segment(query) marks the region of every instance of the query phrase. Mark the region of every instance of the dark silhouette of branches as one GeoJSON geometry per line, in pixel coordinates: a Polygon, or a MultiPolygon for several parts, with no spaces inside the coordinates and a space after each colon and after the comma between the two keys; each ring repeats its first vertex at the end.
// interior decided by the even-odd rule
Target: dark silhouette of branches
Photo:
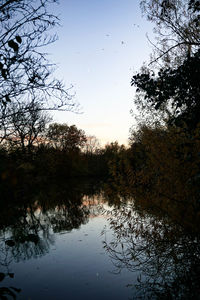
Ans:
{"type": "Polygon", "coordinates": [[[46,46],[56,41],[57,37],[56,34],[49,35],[49,31],[53,29],[59,22],[58,17],[51,13],[51,5],[55,5],[58,0],[15,0],[11,1],[0,1],[0,21],[1,25],[0,34],[0,123],[5,122],[5,119],[18,112],[12,111],[13,103],[15,107],[20,104],[21,108],[26,112],[28,106],[36,99],[40,102],[40,109],[45,110],[53,110],[78,111],[78,105],[75,103],[73,95],[69,93],[72,87],[66,89],[63,82],[53,77],[53,73],[55,69],[55,65],[50,62],[47,55],[44,50],[46,46]]]}
{"type": "Polygon", "coordinates": [[[179,65],[187,55],[192,55],[197,51],[200,45],[200,21],[198,1],[178,0],[141,0],[141,7],[143,12],[149,21],[154,23],[155,42],[152,42],[154,50],[150,65],[154,65],[161,60],[167,65],[179,65]]]}
{"type": "Polygon", "coordinates": [[[191,233],[187,233],[179,226],[173,223],[166,217],[157,214],[147,213],[144,209],[138,210],[132,205],[124,205],[120,209],[115,209],[110,213],[110,226],[113,231],[112,239],[108,241],[104,240],[104,247],[107,251],[113,263],[115,273],[120,273],[123,269],[127,269],[132,272],[138,275],[137,280],[132,285],[137,289],[134,295],[135,299],[181,299],[198,298],[199,284],[199,268],[200,264],[199,257],[199,236],[191,233]]]}
{"type": "Polygon", "coordinates": [[[4,141],[3,145],[7,147],[7,149],[11,148],[13,149],[17,148],[21,148],[24,152],[26,147],[30,151],[33,147],[35,145],[43,138],[47,124],[51,121],[51,117],[45,112],[43,112],[40,103],[32,101],[31,103],[11,103],[8,105],[12,107],[12,114],[8,116],[2,121],[1,128],[1,134],[0,138],[4,141]]]}

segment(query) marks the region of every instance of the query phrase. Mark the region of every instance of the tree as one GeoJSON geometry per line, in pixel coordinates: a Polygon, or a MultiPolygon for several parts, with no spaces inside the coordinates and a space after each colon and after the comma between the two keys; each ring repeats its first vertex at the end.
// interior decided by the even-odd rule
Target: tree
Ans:
{"type": "Polygon", "coordinates": [[[40,104],[36,102],[32,102],[25,107],[21,104],[13,104],[13,113],[10,117],[6,119],[6,123],[3,123],[2,130],[2,139],[6,138],[3,144],[8,146],[12,148],[18,147],[25,151],[26,147],[30,152],[35,144],[41,143],[45,132],[46,125],[50,122],[51,119],[46,112],[42,112],[40,108],[40,104]]]}
{"type": "MultiPolygon", "coordinates": [[[[200,10],[200,4],[199,0],[190,0],[189,3],[189,8],[192,9],[194,10],[192,11],[199,12],[200,10]]],[[[197,18],[199,16],[198,14],[197,18]]]]}
{"type": "Polygon", "coordinates": [[[141,7],[143,12],[149,21],[155,23],[154,31],[156,38],[156,44],[151,42],[154,47],[154,54],[150,64],[160,63],[161,58],[165,65],[178,65],[183,62],[186,56],[196,53],[200,45],[200,28],[199,1],[194,0],[141,0],[141,7]]]}
{"type": "Polygon", "coordinates": [[[132,85],[137,85],[137,93],[140,93],[140,101],[142,101],[144,105],[150,105],[156,111],[161,112],[165,111],[168,124],[174,124],[180,126],[186,123],[188,128],[192,129],[196,127],[200,119],[200,87],[199,83],[200,73],[200,49],[192,57],[188,58],[178,67],[174,69],[168,68],[159,70],[157,77],[154,73],[149,71],[145,73],[135,75],[132,79],[132,85]]]}
{"type": "Polygon", "coordinates": [[[192,129],[196,127],[200,118],[200,105],[199,107],[200,97],[199,79],[200,52],[199,48],[200,44],[200,19],[198,1],[185,1],[173,0],[169,1],[151,0],[149,1],[142,1],[142,6],[149,20],[155,22],[156,26],[156,31],[158,38],[158,44],[155,49],[157,56],[153,59],[148,67],[144,68],[132,78],[131,84],[137,86],[135,102],[140,111],[145,111],[146,115],[149,115],[151,120],[160,120],[177,126],[182,126],[185,122],[188,128],[192,129]],[[154,65],[159,62],[159,67],[154,65]]]}
{"type": "Polygon", "coordinates": [[[76,110],[76,106],[72,96],[61,81],[54,78],[53,72],[56,66],[49,62],[47,55],[44,51],[45,47],[56,40],[56,35],[49,36],[48,31],[58,24],[58,18],[53,14],[48,12],[50,5],[59,1],[55,0],[8,0],[6,1],[0,1],[0,21],[1,25],[0,34],[0,122],[2,122],[12,114],[13,103],[16,108],[20,103],[20,111],[24,110],[25,114],[33,101],[40,99],[40,109],[45,110],[76,110]]]}
{"type": "Polygon", "coordinates": [[[98,140],[95,136],[87,136],[87,140],[84,146],[84,149],[83,149],[86,154],[92,154],[96,152],[97,152],[100,147],[100,144],[98,140]]]}
{"type": "Polygon", "coordinates": [[[83,147],[85,144],[87,140],[86,136],[83,130],[79,129],[74,125],[69,126],[66,124],[62,124],[54,123],[49,125],[49,127],[46,135],[50,145],[52,145],[54,148],[69,152],[70,151],[79,151],[81,147],[83,147]]]}

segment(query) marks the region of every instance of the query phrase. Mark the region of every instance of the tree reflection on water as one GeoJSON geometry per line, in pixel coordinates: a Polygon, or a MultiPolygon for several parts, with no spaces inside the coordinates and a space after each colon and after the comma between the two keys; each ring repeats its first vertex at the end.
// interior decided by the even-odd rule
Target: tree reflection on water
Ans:
{"type": "Polygon", "coordinates": [[[187,228],[171,221],[169,217],[158,211],[153,211],[134,203],[129,196],[121,196],[113,192],[105,186],[103,191],[101,185],[97,186],[93,183],[87,185],[69,184],[56,184],[40,187],[32,186],[25,194],[23,189],[19,189],[13,196],[13,200],[5,199],[0,204],[1,215],[0,222],[0,280],[1,284],[0,291],[0,299],[10,298],[15,299],[20,291],[19,287],[11,287],[4,284],[8,278],[12,279],[15,275],[12,270],[12,262],[19,262],[46,255],[54,243],[54,234],[62,232],[69,232],[88,222],[90,217],[100,215],[104,212],[103,203],[107,201],[109,224],[112,233],[107,242],[107,229],[103,230],[105,234],[104,246],[113,263],[115,273],[120,273],[124,268],[137,275],[137,279],[126,283],[133,288],[133,299],[200,299],[200,238],[197,227],[191,230],[191,225],[187,228]]]}
{"type": "Polygon", "coordinates": [[[133,299],[200,299],[200,236],[191,232],[186,232],[183,227],[170,222],[169,218],[138,210],[132,205],[123,204],[120,209],[114,209],[109,215],[110,226],[114,232],[112,240],[108,242],[104,240],[104,247],[107,251],[114,265],[114,272],[119,273],[124,269],[138,273],[137,282],[129,285],[137,291],[133,299]]]}
{"type": "MultiPolygon", "coordinates": [[[[79,184],[61,185],[56,183],[49,186],[44,186],[37,189],[34,185],[28,192],[24,193],[24,190],[18,190],[15,194],[12,200],[5,198],[0,204],[1,213],[0,224],[0,281],[3,284],[5,278],[13,278],[15,274],[12,273],[11,266],[12,262],[18,262],[43,256],[49,252],[50,246],[54,244],[54,233],[65,232],[69,232],[74,229],[78,229],[82,224],[86,224],[89,219],[89,215],[92,205],[84,204],[85,197],[95,196],[94,186],[91,191],[91,185],[77,185],[79,184]]],[[[21,291],[19,288],[3,286],[0,289],[0,299],[6,299],[9,297],[16,300],[17,294],[21,291]]],[[[100,191],[96,189],[97,195],[100,191]]]]}

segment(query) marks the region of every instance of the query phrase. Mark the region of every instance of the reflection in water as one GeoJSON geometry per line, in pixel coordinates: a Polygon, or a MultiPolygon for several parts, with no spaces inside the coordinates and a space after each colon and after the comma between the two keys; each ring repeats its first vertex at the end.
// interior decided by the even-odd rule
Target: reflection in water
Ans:
{"type": "MultiPolygon", "coordinates": [[[[108,192],[108,185],[104,190],[99,186],[93,183],[81,185],[52,184],[45,187],[34,187],[25,193],[19,189],[11,202],[6,200],[0,204],[1,213],[0,224],[0,299],[14,299],[23,294],[23,281],[21,286],[14,287],[12,283],[16,276],[12,268],[13,264],[24,262],[46,257],[55,245],[60,233],[69,233],[74,229],[79,229],[82,224],[86,224],[97,216],[104,214],[107,206],[107,215],[109,219],[110,230],[104,229],[105,238],[103,244],[112,261],[115,274],[123,274],[127,271],[126,286],[132,286],[133,299],[199,299],[200,291],[200,237],[197,230],[191,232],[187,231],[182,227],[173,223],[165,216],[137,208],[124,197],[108,192]]],[[[101,261],[102,249],[99,249],[99,256],[91,252],[98,236],[92,235],[95,228],[91,228],[91,237],[90,250],[86,243],[84,249],[82,237],[89,238],[87,233],[83,232],[81,239],[77,237],[78,241],[82,243],[82,247],[77,250],[77,243],[71,251],[69,244],[62,241],[61,253],[64,253],[62,257],[64,268],[70,270],[69,265],[76,269],[78,264],[77,272],[61,273],[57,285],[66,277],[72,286],[77,273],[77,279],[81,281],[79,271],[83,272],[85,279],[85,270],[80,269],[82,264],[81,259],[88,252],[88,261],[84,266],[91,268],[96,280],[100,280],[98,270],[93,270],[94,264],[98,256],[99,266],[103,267],[104,261],[101,261]],[[66,254],[68,250],[69,260],[66,254]],[[77,253],[73,257],[73,251],[77,253]],[[75,262],[69,257],[75,258],[75,262]],[[89,264],[93,258],[93,263],[89,264]]],[[[101,294],[98,299],[109,299],[110,295],[101,294]]],[[[88,282],[82,287],[82,291],[88,291],[88,282]]],[[[116,299],[122,299],[120,295],[127,293],[123,289],[116,299]]],[[[119,288],[111,283],[113,292],[119,288]]],[[[51,284],[51,277],[45,278],[50,286],[51,284]]],[[[105,279],[103,285],[109,284],[109,280],[105,279]]],[[[98,286],[95,280],[94,289],[95,291],[98,286]]],[[[73,234],[78,235],[78,230],[75,230],[73,234]]],[[[104,257],[106,267],[108,262],[104,257]]],[[[63,294],[59,299],[65,299],[63,294]]],[[[75,293],[72,288],[71,295],[75,293]]],[[[111,281],[115,277],[109,277],[111,281]]],[[[118,277],[121,283],[122,278],[118,277]]],[[[61,266],[56,270],[61,270],[61,266]]]]}
{"type": "Polygon", "coordinates": [[[0,230],[1,240],[1,253],[5,253],[7,260],[10,255],[16,261],[24,260],[43,255],[48,252],[50,245],[54,243],[53,234],[63,231],[70,231],[73,229],[78,229],[81,224],[86,224],[88,221],[90,210],[94,215],[95,211],[98,215],[102,207],[97,205],[92,198],[84,195],[83,188],[78,194],[78,190],[73,191],[72,186],[69,194],[69,190],[64,190],[55,191],[55,185],[53,191],[48,191],[48,196],[40,193],[38,200],[32,203],[28,202],[23,204],[23,209],[13,205],[12,215],[5,214],[4,213],[5,220],[1,219],[1,226],[0,230]],[[18,216],[14,218],[12,224],[12,216],[13,215],[18,216]],[[9,226],[3,225],[9,223],[9,226]],[[85,201],[87,197],[89,200],[85,201]],[[60,197],[62,193],[62,199],[60,197]]]}
{"type": "Polygon", "coordinates": [[[138,272],[137,282],[133,283],[132,286],[136,291],[134,294],[134,299],[200,299],[200,237],[191,233],[185,233],[182,227],[174,224],[170,223],[168,219],[160,216],[160,217],[142,212],[135,209],[133,205],[125,205],[119,209],[115,209],[110,213],[110,226],[114,232],[113,239],[109,243],[104,240],[104,245],[112,261],[115,268],[114,272],[120,273],[124,268],[136,273],[138,272]]]}
{"type": "MultiPolygon", "coordinates": [[[[29,190],[29,193],[21,193],[17,191],[21,197],[20,201],[7,202],[3,202],[1,207],[0,230],[0,281],[3,285],[3,280],[7,278],[14,278],[14,273],[11,272],[10,267],[13,262],[18,262],[37,258],[43,256],[48,253],[50,246],[54,244],[54,234],[61,232],[69,232],[74,229],[78,229],[81,224],[86,224],[88,221],[90,209],[95,208],[90,197],[90,205],[82,201],[92,193],[94,198],[94,186],[91,193],[90,185],[84,185],[80,187],[76,185],[62,186],[56,184],[49,187],[44,187],[37,190],[29,190]]],[[[21,290],[14,287],[6,287],[0,287],[0,299],[6,299],[10,297],[14,299],[21,290]]]]}

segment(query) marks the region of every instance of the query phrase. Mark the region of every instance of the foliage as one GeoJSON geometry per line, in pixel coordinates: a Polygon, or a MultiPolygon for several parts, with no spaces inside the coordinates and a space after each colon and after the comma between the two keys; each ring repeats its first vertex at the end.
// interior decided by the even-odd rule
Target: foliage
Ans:
{"type": "Polygon", "coordinates": [[[108,174],[108,158],[104,149],[95,148],[94,152],[90,151],[85,151],[85,145],[87,138],[83,130],[79,129],[74,125],[61,124],[55,123],[51,124],[48,129],[45,129],[48,120],[48,116],[35,108],[24,114],[18,111],[16,118],[12,116],[13,123],[11,123],[10,132],[1,144],[0,153],[1,162],[0,171],[0,182],[2,181],[2,187],[1,192],[6,194],[6,190],[10,190],[9,186],[15,189],[15,185],[20,177],[30,177],[31,181],[33,176],[37,181],[55,179],[65,181],[75,177],[92,177],[105,178],[108,174]]]}
{"type": "Polygon", "coordinates": [[[86,136],[83,130],[79,129],[74,125],[68,126],[67,124],[63,124],[53,123],[54,124],[50,124],[46,134],[49,144],[58,149],[69,152],[70,151],[77,151],[81,149],[85,144],[87,140],[86,136]]]}
{"type": "Polygon", "coordinates": [[[157,120],[162,124],[166,122],[178,126],[182,126],[185,121],[188,127],[195,128],[199,119],[199,62],[200,30],[198,1],[189,1],[170,0],[168,1],[154,0],[141,1],[141,5],[149,20],[155,24],[155,30],[157,42],[154,46],[154,50],[155,54],[148,66],[142,68],[140,72],[134,75],[132,79],[131,84],[136,86],[136,93],[135,102],[142,116],[147,117],[148,121],[151,120],[151,124],[157,120]]]}
{"type": "Polygon", "coordinates": [[[199,80],[200,44],[199,1],[159,0],[143,0],[141,5],[149,21],[154,22],[157,42],[154,46],[154,54],[149,65],[142,68],[140,72],[134,75],[131,82],[136,88],[135,102],[142,117],[136,131],[131,130],[128,170],[124,176],[131,179],[128,183],[136,201],[151,207],[155,206],[163,210],[179,223],[190,224],[192,220],[199,222],[200,200],[199,188],[200,162],[199,126],[200,114],[200,89],[199,80]]]}
{"type": "Polygon", "coordinates": [[[199,124],[192,135],[186,127],[182,128],[177,128],[171,127],[168,129],[160,127],[154,128],[142,127],[139,132],[133,133],[133,139],[137,140],[131,144],[132,154],[131,164],[134,177],[133,191],[137,198],[151,207],[154,205],[159,207],[166,211],[170,216],[178,222],[183,222],[189,219],[188,223],[199,218],[198,213],[200,210],[199,178],[200,172],[199,166],[200,160],[200,151],[199,124]],[[187,215],[187,219],[182,217],[187,215]],[[143,152],[143,157],[140,156],[143,152]]]}
{"type": "Polygon", "coordinates": [[[154,72],[149,71],[145,73],[135,75],[132,79],[132,84],[137,86],[137,93],[142,93],[140,100],[141,101],[150,105],[156,110],[161,112],[164,110],[168,112],[168,123],[179,125],[185,121],[190,128],[195,128],[200,118],[200,94],[199,90],[200,66],[200,49],[194,56],[187,58],[178,68],[174,69],[168,68],[159,70],[157,77],[154,72]]]}

